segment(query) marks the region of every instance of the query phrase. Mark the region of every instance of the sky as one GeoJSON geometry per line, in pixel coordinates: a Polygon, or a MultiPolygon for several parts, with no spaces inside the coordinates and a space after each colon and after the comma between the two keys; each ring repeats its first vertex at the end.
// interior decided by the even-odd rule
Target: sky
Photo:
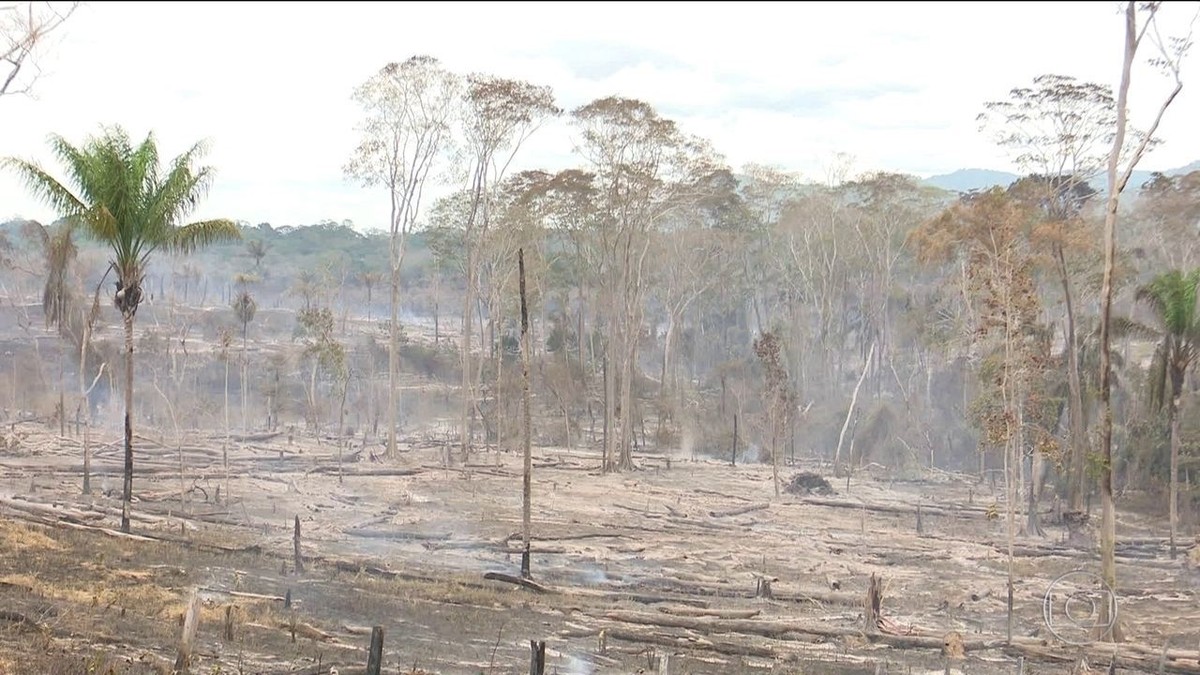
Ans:
{"type": "MultiPolygon", "coordinates": [[[[166,158],[203,139],[212,143],[206,162],[217,170],[211,192],[193,218],[225,218],[280,226],[349,219],[362,231],[387,226],[387,192],[345,180],[342,169],[358,141],[352,90],[387,63],[419,54],[432,56],[457,73],[482,72],[550,86],[565,111],[610,94],[644,100],[688,132],[708,138],[734,169],[750,162],[776,165],[822,181],[840,153],[850,157],[853,171],[886,170],[925,176],[966,168],[1014,170],[1006,153],[980,132],[975,120],[985,101],[1001,99],[1042,73],[1064,74],[1117,87],[1123,48],[1123,19],[1117,2],[827,3],[556,3],[92,2],[82,6],[45,46],[32,96],[0,97],[0,154],[41,161],[54,173],[45,138],[55,132],[78,144],[107,124],[120,124],[137,139],[153,131],[166,158]]],[[[1183,63],[1185,86],[1159,130],[1163,143],[1138,168],[1164,171],[1200,159],[1200,59],[1193,52],[1183,63]]],[[[566,117],[540,129],[516,158],[513,169],[560,169],[581,164],[572,151],[573,131],[566,117]]],[[[1134,70],[1130,107],[1134,122],[1145,126],[1172,83],[1141,63],[1134,70]]],[[[30,198],[16,178],[0,173],[0,218],[19,215],[51,222],[56,215],[30,198]]],[[[1163,33],[1187,32],[1196,3],[1167,3],[1160,18],[1163,33]]]]}

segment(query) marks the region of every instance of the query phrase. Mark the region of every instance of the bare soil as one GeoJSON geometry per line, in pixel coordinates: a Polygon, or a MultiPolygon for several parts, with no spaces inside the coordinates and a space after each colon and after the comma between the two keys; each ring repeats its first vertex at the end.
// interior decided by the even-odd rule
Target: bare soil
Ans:
{"type": "MultiPolygon", "coordinates": [[[[1113,651],[1063,643],[1087,641],[1085,633],[1058,617],[1052,633],[1043,619],[1043,600],[1053,579],[1073,570],[1099,571],[1094,540],[1068,546],[1062,527],[1047,526],[1047,538],[1019,537],[1015,557],[1014,644],[1006,647],[1007,567],[1003,489],[969,476],[932,471],[903,483],[869,467],[847,482],[809,461],[782,471],[784,482],[803,470],[827,477],[835,495],[775,495],[769,467],[654,455],[638,457],[639,471],[601,475],[596,453],[543,447],[534,449],[532,572],[537,589],[484,577],[490,572],[519,574],[521,456],[489,449],[443,468],[443,444],[427,433],[410,437],[397,459],[376,458],[381,448],[355,441],[339,465],[336,441],[263,435],[234,439],[223,458],[224,437],[137,438],[133,538],[118,536],[121,447],[115,433],[98,439],[93,458],[93,495],[82,496],[80,442],[32,421],[4,429],[0,470],[0,673],[170,672],[185,606],[193,590],[204,600],[193,673],[362,672],[372,625],[385,628],[385,673],[527,673],[531,640],[546,640],[547,673],[851,673],[918,672],[1011,673],[1023,655],[1026,673],[1067,673],[1082,654],[1094,667],[1107,667],[1113,651]],[[864,603],[872,575],[882,580],[881,625],[864,627],[864,603]],[[294,517],[300,517],[303,572],[294,566],[294,517]],[[966,643],[965,657],[942,645],[952,631],[966,643]]],[[[1133,671],[1200,672],[1200,574],[1188,566],[1194,548],[1170,560],[1161,521],[1122,511],[1119,515],[1119,612],[1130,647],[1121,647],[1118,664],[1133,671]]]]}

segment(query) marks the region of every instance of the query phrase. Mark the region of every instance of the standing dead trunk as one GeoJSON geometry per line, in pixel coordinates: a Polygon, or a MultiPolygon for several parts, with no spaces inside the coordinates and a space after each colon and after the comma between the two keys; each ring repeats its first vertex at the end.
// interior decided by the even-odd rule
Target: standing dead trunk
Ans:
{"type": "Polygon", "coordinates": [[[847,430],[855,408],[861,387],[869,370],[871,362],[876,346],[872,344],[868,353],[866,361],[862,372],[853,391],[849,409],[841,430],[839,436],[838,444],[835,450],[835,455],[833,460],[835,472],[839,466],[840,456],[847,430]]]}
{"type": "Polygon", "coordinates": [[[310,375],[309,398],[310,409],[314,435],[319,446],[321,436],[320,432],[318,398],[316,378],[319,362],[314,354],[310,375]]]}
{"type": "Polygon", "coordinates": [[[1170,473],[1169,496],[1169,550],[1171,559],[1175,559],[1177,555],[1177,549],[1179,488],[1179,458],[1181,442],[1180,416],[1181,390],[1183,377],[1178,377],[1179,387],[1173,386],[1173,394],[1169,413],[1171,417],[1170,422],[1170,473]]]}
{"type": "Polygon", "coordinates": [[[228,449],[230,442],[229,399],[229,355],[225,353],[224,406],[225,438],[222,449],[222,456],[225,475],[225,490],[227,502],[230,496],[230,486],[228,456],[228,449]]]}
{"type": "MultiPolygon", "coordinates": [[[[1112,452],[1113,414],[1111,396],[1111,321],[1116,242],[1115,238],[1120,196],[1138,162],[1152,140],[1165,112],[1182,89],[1182,83],[1178,76],[1177,64],[1166,63],[1175,73],[1175,86],[1162,103],[1155,119],[1133,153],[1123,173],[1118,174],[1119,161],[1124,149],[1127,129],[1128,99],[1132,66],[1141,39],[1153,18],[1157,5],[1147,7],[1149,16],[1140,34],[1137,25],[1137,4],[1131,0],[1125,8],[1124,55],[1116,105],[1117,117],[1115,134],[1107,168],[1108,192],[1104,228],[1104,264],[1101,294],[1100,362],[1101,434],[1101,450],[1102,456],[1100,482],[1102,517],[1100,537],[1101,573],[1104,581],[1113,592],[1117,592],[1115,556],[1115,506],[1113,492],[1113,457],[1112,452]]],[[[1112,621],[1108,634],[1093,637],[1120,642],[1124,638],[1118,618],[1112,621]]],[[[1107,626],[1110,622],[1108,604],[1103,602],[1096,626],[1107,626]]]]}
{"type": "MultiPolygon", "coordinates": [[[[388,408],[386,417],[388,429],[388,455],[391,460],[397,457],[397,409],[398,405],[399,335],[399,319],[398,315],[400,272],[400,256],[398,250],[398,235],[393,231],[392,238],[392,262],[390,278],[390,310],[388,368],[388,408]]],[[[395,221],[395,199],[393,195],[393,224],[395,221]]]]}
{"type": "Polygon", "coordinates": [[[132,423],[133,397],[133,379],[134,370],[133,366],[134,350],[133,315],[131,311],[127,310],[122,312],[125,332],[125,389],[123,493],[121,523],[121,532],[130,533],[130,514],[132,495],[133,465],[132,423]]]}
{"type": "MultiPolygon", "coordinates": [[[[470,450],[471,442],[471,413],[474,405],[473,384],[473,370],[470,355],[471,334],[473,328],[472,309],[475,298],[475,273],[472,257],[473,244],[467,241],[468,253],[465,269],[466,287],[464,294],[462,317],[462,333],[460,341],[460,358],[462,371],[461,384],[460,447],[460,458],[466,463],[470,450]]],[[[447,464],[450,456],[446,456],[447,464]]]]}
{"type": "Polygon", "coordinates": [[[247,413],[248,405],[248,384],[247,379],[248,371],[247,348],[247,322],[243,322],[243,337],[242,356],[240,366],[241,407],[242,425],[243,434],[248,432],[248,417],[247,413]]]}
{"type": "Polygon", "coordinates": [[[90,406],[88,402],[88,390],[86,386],[87,348],[90,341],[91,326],[90,317],[85,317],[80,349],[80,360],[78,380],[79,384],[79,402],[77,410],[77,425],[81,412],[84,419],[84,423],[82,432],[83,478],[82,492],[86,495],[91,494],[90,476],[91,472],[90,459],[90,406]]]}
{"type": "Polygon", "coordinates": [[[345,441],[345,415],[346,401],[348,390],[349,378],[347,374],[342,380],[342,391],[339,404],[338,429],[338,470],[339,484],[343,479],[342,460],[345,441]]]}
{"type": "Polygon", "coordinates": [[[523,454],[522,541],[523,546],[521,575],[526,579],[530,577],[531,515],[531,478],[532,470],[531,445],[530,344],[528,311],[527,307],[525,270],[523,248],[518,248],[518,263],[521,323],[522,381],[522,398],[521,439],[523,454]]]}

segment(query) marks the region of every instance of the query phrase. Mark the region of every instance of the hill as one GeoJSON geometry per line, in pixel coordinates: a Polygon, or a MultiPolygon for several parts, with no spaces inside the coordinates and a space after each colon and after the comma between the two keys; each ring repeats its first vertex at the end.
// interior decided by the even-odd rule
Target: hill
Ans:
{"type": "MultiPolygon", "coordinates": [[[[1020,177],[1015,173],[978,168],[968,168],[929,177],[921,182],[929,186],[957,192],[967,192],[973,190],[985,190],[995,186],[1006,187],[1020,177]]],[[[1135,190],[1151,179],[1154,172],[1142,170],[1133,171],[1129,186],[1135,190]]],[[[1183,175],[1200,169],[1200,159],[1184,166],[1164,171],[1165,175],[1172,176],[1183,175]]],[[[1105,189],[1105,178],[1101,176],[1091,181],[1092,186],[1098,190],[1105,189]]]]}

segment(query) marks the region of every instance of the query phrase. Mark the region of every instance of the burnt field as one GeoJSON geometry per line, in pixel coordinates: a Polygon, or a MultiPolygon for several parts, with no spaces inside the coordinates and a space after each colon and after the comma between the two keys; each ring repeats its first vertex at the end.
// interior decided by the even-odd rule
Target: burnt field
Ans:
{"type": "MultiPolygon", "coordinates": [[[[548,448],[534,448],[532,580],[514,584],[521,564],[521,456],[480,451],[465,465],[442,466],[443,444],[432,433],[408,438],[398,460],[375,459],[370,448],[346,448],[339,463],[337,445],[268,434],[234,438],[223,453],[223,437],[138,438],[132,537],[118,534],[121,449],[117,437],[97,439],[91,496],[80,495],[80,444],[31,422],[8,427],[1,463],[0,673],[171,672],[186,606],[194,592],[201,606],[192,673],[358,673],[365,667],[372,625],[384,627],[384,673],[528,673],[531,640],[546,641],[546,673],[729,672],[847,673],[922,672],[1008,673],[1067,672],[1084,660],[1093,668],[1200,673],[1200,577],[1195,546],[1171,561],[1160,522],[1123,510],[1118,519],[1119,612],[1128,642],[1117,650],[1092,643],[1061,612],[1065,596],[1088,585],[1087,577],[1065,578],[1056,588],[1052,632],[1044,619],[1043,601],[1053,580],[1069,572],[1099,570],[1093,535],[1068,545],[1064,527],[1048,525],[1046,538],[1020,537],[1015,544],[1014,640],[1007,646],[1007,549],[1003,488],[971,476],[936,471],[899,482],[870,467],[825,488],[818,463],[784,467],[784,478],[812,474],[801,488],[775,498],[770,467],[655,455],[639,456],[637,472],[601,474],[597,454],[548,448]],[[873,615],[868,589],[877,589],[878,613],[873,615]]],[[[1070,612],[1087,624],[1078,604],[1070,612]]]]}

